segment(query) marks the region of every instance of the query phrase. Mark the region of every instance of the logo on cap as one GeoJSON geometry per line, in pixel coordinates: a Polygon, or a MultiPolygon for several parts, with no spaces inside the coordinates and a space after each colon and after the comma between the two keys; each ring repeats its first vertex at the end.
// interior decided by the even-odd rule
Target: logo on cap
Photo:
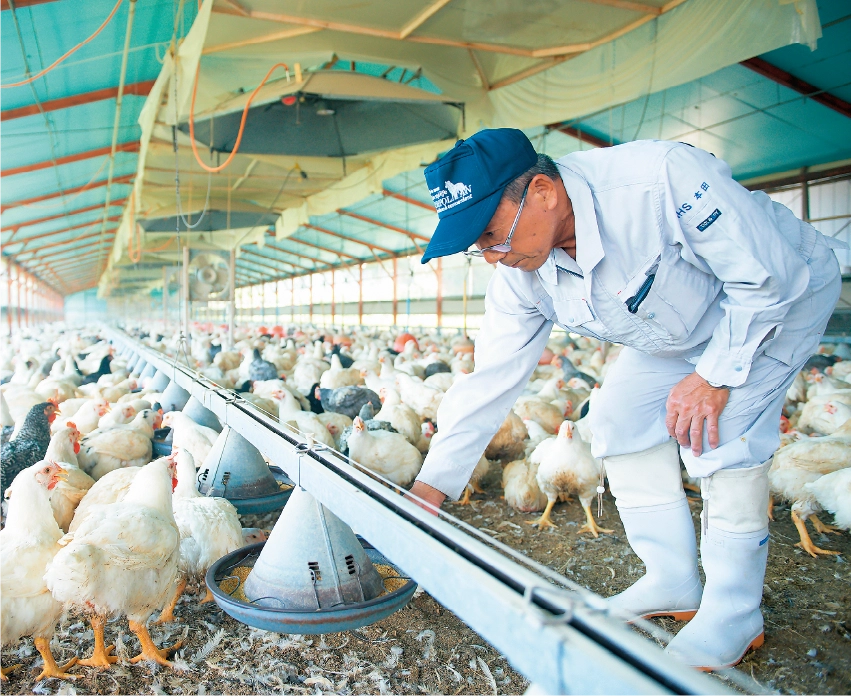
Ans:
{"type": "Polygon", "coordinates": [[[445,188],[440,186],[430,189],[429,193],[432,197],[436,210],[439,215],[459,205],[472,199],[472,187],[462,182],[454,183],[449,180],[445,180],[445,188]]]}

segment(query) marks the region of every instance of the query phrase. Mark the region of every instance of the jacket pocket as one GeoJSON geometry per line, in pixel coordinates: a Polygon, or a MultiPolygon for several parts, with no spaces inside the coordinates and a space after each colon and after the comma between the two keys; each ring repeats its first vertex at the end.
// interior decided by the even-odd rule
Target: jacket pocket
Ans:
{"type": "Polygon", "coordinates": [[[584,299],[575,299],[561,300],[553,298],[553,305],[559,323],[566,326],[578,326],[594,320],[595,316],[584,299]]]}
{"type": "Polygon", "coordinates": [[[656,275],[644,301],[639,304],[635,315],[646,321],[657,331],[660,327],[667,336],[660,334],[662,338],[673,343],[679,343],[688,338],[714,300],[721,288],[721,282],[696,268],[682,259],[679,253],[664,255],[656,271],[656,275]]]}

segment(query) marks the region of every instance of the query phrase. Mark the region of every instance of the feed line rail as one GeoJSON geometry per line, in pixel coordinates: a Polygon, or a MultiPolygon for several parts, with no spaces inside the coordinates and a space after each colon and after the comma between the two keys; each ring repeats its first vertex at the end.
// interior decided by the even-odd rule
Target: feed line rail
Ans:
{"type": "Polygon", "coordinates": [[[336,452],[315,447],[312,442],[275,421],[230,390],[223,389],[200,374],[158,352],[144,346],[123,332],[108,327],[104,332],[112,343],[132,351],[188,391],[225,424],[235,429],[270,460],[423,587],[426,591],[501,652],[516,670],[547,694],[583,693],[587,694],[644,693],[716,694],[728,691],[720,682],[675,662],[649,641],[606,614],[603,599],[587,591],[579,592],[561,588],[441,518],[435,517],[357,468],[336,452]]]}

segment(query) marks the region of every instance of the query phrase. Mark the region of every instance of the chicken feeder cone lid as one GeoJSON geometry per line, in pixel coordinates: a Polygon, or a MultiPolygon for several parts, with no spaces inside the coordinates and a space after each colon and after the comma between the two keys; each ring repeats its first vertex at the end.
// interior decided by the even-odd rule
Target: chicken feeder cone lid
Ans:
{"type": "Polygon", "coordinates": [[[220,422],[213,412],[208,409],[197,399],[192,395],[182,410],[184,414],[193,420],[196,424],[210,428],[221,434],[223,429],[220,422]]]}
{"type": "Polygon", "coordinates": [[[163,393],[168,387],[171,381],[167,375],[160,370],[157,370],[150,384],[150,388],[159,393],[163,393]]]}
{"type": "Polygon", "coordinates": [[[176,382],[171,381],[162,394],[160,402],[164,412],[179,411],[183,409],[191,398],[189,392],[182,388],[176,382]]]}
{"type": "Polygon", "coordinates": [[[223,497],[232,503],[240,514],[258,514],[283,507],[292,490],[287,484],[288,479],[279,482],[257,449],[234,429],[225,425],[199,470],[198,477],[198,489],[203,495],[223,497]]]}
{"type": "Polygon", "coordinates": [[[296,486],[289,500],[244,585],[245,596],[254,604],[265,607],[295,611],[321,611],[366,602],[379,596],[384,590],[383,581],[352,530],[304,489],[296,486]]]}

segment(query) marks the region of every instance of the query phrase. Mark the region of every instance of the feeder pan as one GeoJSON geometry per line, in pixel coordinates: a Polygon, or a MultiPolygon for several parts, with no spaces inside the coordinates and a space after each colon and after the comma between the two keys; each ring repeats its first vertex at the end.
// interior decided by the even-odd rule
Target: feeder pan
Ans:
{"type": "Polygon", "coordinates": [[[161,370],[157,370],[150,384],[150,388],[157,393],[163,393],[168,387],[171,380],[161,370]]]}
{"type": "Polygon", "coordinates": [[[169,427],[164,427],[154,431],[154,436],[152,440],[152,453],[154,458],[158,458],[171,455],[173,448],[173,430],[169,427]]]}
{"type": "Polygon", "coordinates": [[[139,376],[140,380],[144,380],[149,379],[154,377],[156,373],[156,369],[151,363],[147,363],[144,368],[141,372],[139,376]]]}
{"type": "Polygon", "coordinates": [[[164,414],[171,411],[178,411],[182,410],[189,400],[191,395],[186,390],[179,386],[176,382],[172,381],[162,394],[160,401],[164,414]]]}
{"type": "Polygon", "coordinates": [[[183,413],[192,419],[195,423],[212,429],[221,434],[223,428],[215,414],[205,407],[192,395],[182,410],[183,413]]]}
{"type": "Polygon", "coordinates": [[[208,571],[206,581],[218,605],[233,618],[256,628],[281,633],[320,634],[350,630],[379,621],[405,606],[416,589],[416,584],[398,569],[303,489],[296,487],[292,497],[266,542],[242,548],[220,559],[208,571]],[[400,588],[385,594],[384,581],[375,568],[375,564],[390,567],[395,577],[406,581],[400,588]],[[238,567],[251,567],[246,579],[233,570],[238,567]],[[223,589],[222,583],[227,580],[237,586],[223,589]]]}
{"type": "Polygon", "coordinates": [[[235,506],[239,514],[261,514],[283,508],[292,491],[292,482],[279,480],[253,445],[229,426],[225,426],[200,468],[198,475],[198,489],[204,495],[224,497],[235,506]]]}

